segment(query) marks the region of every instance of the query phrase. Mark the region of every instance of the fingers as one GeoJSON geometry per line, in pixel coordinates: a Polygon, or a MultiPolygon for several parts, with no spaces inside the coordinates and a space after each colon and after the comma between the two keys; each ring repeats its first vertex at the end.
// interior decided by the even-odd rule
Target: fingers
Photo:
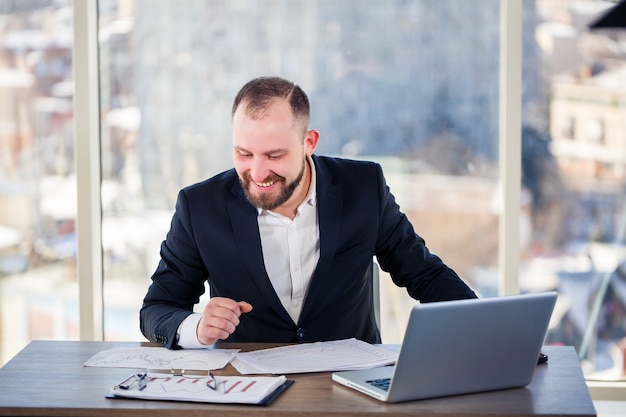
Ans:
{"type": "Polygon", "coordinates": [[[252,310],[252,306],[248,303],[243,301],[237,302],[229,298],[215,297],[210,299],[205,307],[201,318],[197,328],[197,336],[199,341],[203,344],[209,345],[214,343],[218,340],[223,340],[229,337],[233,333],[240,322],[239,318],[241,314],[246,313],[252,310]]]}
{"type": "Polygon", "coordinates": [[[252,305],[244,301],[241,301],[237,303],[240,309],[241,313],[247,313],[251,311],[252,309],[252,305]]]}

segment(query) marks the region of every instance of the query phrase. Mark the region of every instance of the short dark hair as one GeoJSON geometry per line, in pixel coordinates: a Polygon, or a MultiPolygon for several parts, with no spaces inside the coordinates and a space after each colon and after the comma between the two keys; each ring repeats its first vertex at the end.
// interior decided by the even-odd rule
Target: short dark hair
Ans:
{"type": "Polygon", "coordinates": [[[247,115],[255,119],[261,119],[266,116],[269,109],[277,100],[288,100],[291,108],[294,119],[294,127],[302,129],[303,136],[308,129],[310,118],[310,106],[308,98],[305,92],[296,84],[291,81],[278,77],[258,77],[246,83],[237,94],[234,100],[231,113],[231,117],[233,117],[237,109],[242,103],[246,106],[245,111],[247,115]]]}

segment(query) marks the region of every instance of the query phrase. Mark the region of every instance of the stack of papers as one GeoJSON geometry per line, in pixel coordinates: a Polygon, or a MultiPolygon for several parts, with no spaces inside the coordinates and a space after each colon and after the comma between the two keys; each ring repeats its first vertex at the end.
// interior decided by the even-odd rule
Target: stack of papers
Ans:
{"type": "Polygon", "coordinates": [[[231,363],[241,374],[281,374],[334,371],[344,370],[365,369],[394,364],[399,353],[355,339],[347,339],[345,340],[299,344],[241,353],[237,353],[231,363]]]}
{"type": "Polygon", "coordinates": [[[268,404],[293,383],[284,374],[364,369],[394,364],[398,356],[398,350],[370,344],[356,339],[291,345],[242,353],[237,349],[168,350],[161,347],[119,348],[101,351],[86,361],[84,366],[146,369],[144,373],[131,375],[125,382],[113,387],[109,395],[113,398],[133,398],[151,400],[165,400],[222,403],[268,404]],[[214,377],[192,375],[210,375],[209,371],[223,368],[229,362],[242,374],[272,374],[278,376],[218,376],[214,377]],[[161,373],[167,376],[154,376],[161,373]]]}

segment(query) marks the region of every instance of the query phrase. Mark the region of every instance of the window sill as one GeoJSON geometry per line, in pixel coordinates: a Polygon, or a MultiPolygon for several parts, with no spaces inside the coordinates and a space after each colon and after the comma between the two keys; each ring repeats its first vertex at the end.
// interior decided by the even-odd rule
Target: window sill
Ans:
{"type": "Polygon", "coordinates": [[[595,401],[623,401],[626,397],[626,381],[586,381],[592,398],[595,401]]]}

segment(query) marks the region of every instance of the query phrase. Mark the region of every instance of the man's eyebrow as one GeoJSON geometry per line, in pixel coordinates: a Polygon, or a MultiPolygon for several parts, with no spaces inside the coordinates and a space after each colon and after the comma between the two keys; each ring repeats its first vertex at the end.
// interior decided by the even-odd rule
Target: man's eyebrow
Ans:
{"type": "Polygon", "coordinates": [[[288,151],[288,149],[284,148],[277,148],[279,149],[274,149],[266,152],[263,154],[268,155],[280,153],[287,153],[288,151]]]}
{"type": "MultiPolygon", "coordinates": [[[[270,155],[280,153],[287,153],[289,149],[283,148],[276,148],[278,149],[274,149],[263,152],[263,155],[270,155]]],[[[235,150],[244,152],[249,153],[253,153],[248,150],[244,148],[239,146],[235,146],[234,148],[235,150]]]]}

